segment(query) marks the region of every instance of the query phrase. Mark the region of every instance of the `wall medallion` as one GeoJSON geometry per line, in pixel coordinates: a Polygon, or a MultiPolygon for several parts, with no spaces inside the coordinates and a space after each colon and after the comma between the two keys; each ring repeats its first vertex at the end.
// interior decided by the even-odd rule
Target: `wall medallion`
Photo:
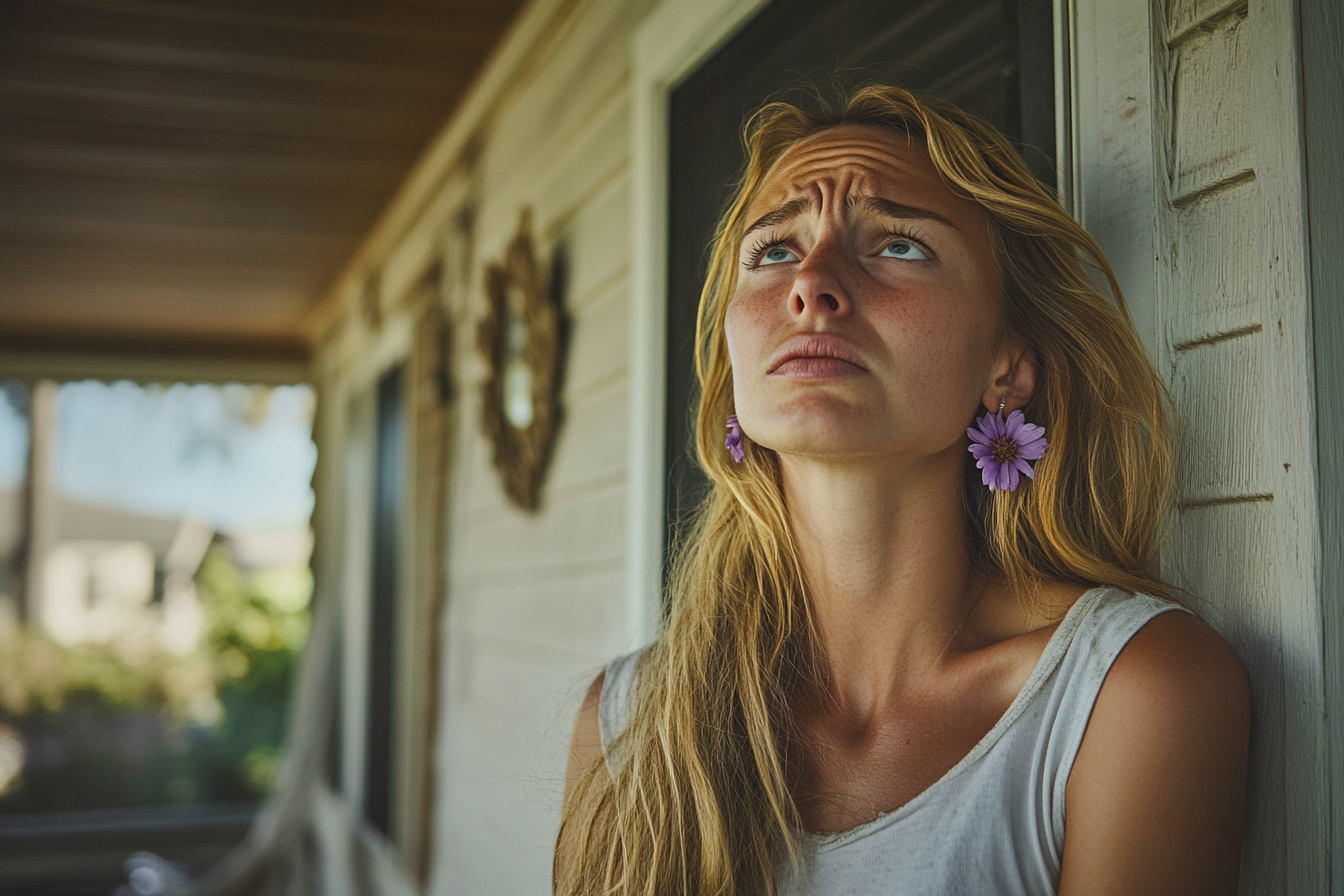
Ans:
{"type": "Polygon", "coordinates": [[[539,509],[541,487],[552,452],[560,415],[559,394],[562,357],[562,312],[542,277],[532,246],[530,210],[521,212],[518,232],[508,246],[502,263],[488,265],[484,274],[488,308],[477,330],[477,345],[490,370],[483,386],[483,427],[493,447],[493,460],[507,495],[518,506],[531,512],[539,509]]]}

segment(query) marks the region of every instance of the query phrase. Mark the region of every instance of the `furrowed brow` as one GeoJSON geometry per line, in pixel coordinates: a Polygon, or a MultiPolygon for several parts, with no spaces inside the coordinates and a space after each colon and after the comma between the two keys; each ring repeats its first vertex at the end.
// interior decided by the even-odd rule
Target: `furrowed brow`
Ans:
{"type": "Polygon", "coordinates": [[[884,198],[872,196],[867,196],[853,199],[850,203],[851,207],[861,205],[870,211],[884,216],[902,220],[931,220],[945,225],[955,230],[961,229],[944,216],[930,210],[895,202],[884,198]]]}
{"type": "Polygon", "coordinates": [[[798,197],[761,217],[743,232],[743,240],[752,233],[763,228],[778,225],[812,209],[815,201],[810,197],[798,197]]]}

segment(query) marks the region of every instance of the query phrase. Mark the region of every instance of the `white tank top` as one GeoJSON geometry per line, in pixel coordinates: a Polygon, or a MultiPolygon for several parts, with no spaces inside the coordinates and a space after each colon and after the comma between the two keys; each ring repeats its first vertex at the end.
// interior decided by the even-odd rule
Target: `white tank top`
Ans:
{"type": "MultiPolygon", "coordinates": [[[[1121,649],[1144,624],[1179,605],[1111,588],[1098,588],[1081,595],[1060,624],[1021,691],[999,721],[963,759],[926,790],[896,810],[837,835],[805,835],[803,868],[781,869],[780,896],[944,896],[1044,896],[1057,893],[1065,834],[1065,795],[1068,778],[1101,685],[1121,649]]],[[[608,666],[599,703],[599,724],[604,754],[611,763],[610,744],[626,725],[638,651],[615,660],[608,666]]]]}

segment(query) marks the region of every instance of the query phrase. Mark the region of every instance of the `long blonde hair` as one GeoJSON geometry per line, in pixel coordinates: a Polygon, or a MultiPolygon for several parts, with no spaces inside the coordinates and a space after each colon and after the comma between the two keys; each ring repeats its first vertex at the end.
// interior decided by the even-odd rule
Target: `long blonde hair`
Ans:
{"type": "Polygon", "coordinates": [[[779,464],[773,452],[752,444],[745,464],[734,464],[723,447],[724,419],[733,412],[732,375],[722,323],[736,284],[738,250],[749,206],[772,167],[790,148],[820,131],[846,124],[876,125],[921,142],[949,189],[980,204],[991,225],[1005,328],[1036,352],[1040,383],[1026,415],[1047,428],[1052,444],[1027,488],[986,493],[968,454],[967,535],[975,562],[1025,594],[1039,580],[1111,585],[1163,596],[1170,591],[1149,569],[1170,500],[1173,464],[1166,392],[1143,351],[1113,273],[1097,244],[1032,175],[1014,147],[993,128],[953,108],[922,102],[903,89],[869,85],[836,106],[810,111],[780,101],[764,106],[746,124],[748,160],[735,198],[719,223],[698,314],[696,366],[702,394],[697,415],[696,449],[713,486],[669,578],[670,611],[661,635],[639,660],[629,724],[612,745],[610,761],[587,770],[565,803],[556,868],[555,892],[571,896],[602,894],[751,896],[776,893],[776,871],[798,857],[802,821],[789,786],[788,752],[792,698],[821,677],[805,579],[782,497],[779,464]],[[1105,282],[1109,297],[1095,286],[1089,273],[1105,282]]]}

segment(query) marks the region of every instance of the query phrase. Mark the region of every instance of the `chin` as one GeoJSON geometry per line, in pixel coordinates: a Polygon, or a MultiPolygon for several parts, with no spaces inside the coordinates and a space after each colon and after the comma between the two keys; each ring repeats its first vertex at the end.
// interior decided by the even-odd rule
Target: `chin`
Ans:
{"type": "Polygon", "coordinates": [[[778,453],[814,457],[848,457],[871,454],[881,445],[890,442],[873,430],[873,424],[881,419],[880,414],[851,407],[816,407],[817,403],[812,407],[783,409],[764,416],[766,421],[743,419],[743,428],[751,440],[778,453]]]}

